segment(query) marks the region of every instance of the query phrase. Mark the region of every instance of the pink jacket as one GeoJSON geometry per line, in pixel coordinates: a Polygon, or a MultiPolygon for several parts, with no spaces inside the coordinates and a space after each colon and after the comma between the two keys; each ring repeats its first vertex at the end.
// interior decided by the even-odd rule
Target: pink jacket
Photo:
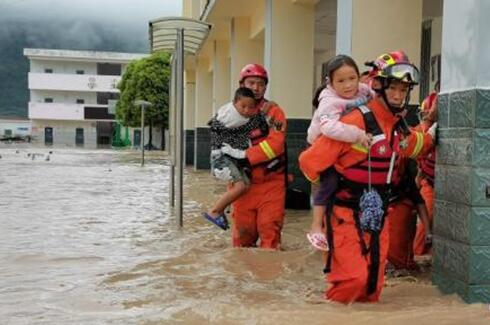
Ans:
{"type": "Polygon", "coordinates": [[[365,84],[359,82],[359,89],[357,95],[351,99],[346,99],[341,97],[330,87],[325,88],[320,94],[319,99],[319,107],[314,113],[311,123],[308,129],[307,140],[311,145],[318,136],[323,135],[333,139],[345,142],[354,143],[359,142],[365,131],[355,126],[346,124],[339,121],[339,119],[348,108],[357,107],[364,104],[373,97],[373,91],[365,84]]]}

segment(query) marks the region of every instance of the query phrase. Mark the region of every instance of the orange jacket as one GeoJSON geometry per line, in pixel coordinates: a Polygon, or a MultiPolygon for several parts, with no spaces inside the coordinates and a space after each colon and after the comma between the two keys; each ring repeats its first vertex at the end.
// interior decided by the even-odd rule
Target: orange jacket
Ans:
{"type": "MultiPolygon", "coordinates": [[[[320,173],[330,167],[335,166],[336,170],[342,174],[344,168],[349,167],[365,159],[367,155],[368,149],[357,144],[342,142],[323,136],[317,138],[311,146],[300,154],[299,159],[299,167],[307,179],[315,183],[319,181],[320,173]]],[[[433,140],[431,136],[415,130],[411,130],[410,134],[402,139],[400,142],[399,154],[405,157],[412,158],[416,158],[421,154],[426,152],[432,144],[433,140]]],[[[381,129],[389,140],[392,136],[392,131],[399,119],[390,112],[376,97],[367,104],[372,111],[381,129]]],[[[362,113],[358,110],[354,110],[341,118],[342,122],[353,125],[365,130],[365,125],[362,113]]]]}
{"type": "Polygon", "coordinates": [[[251,147],[246,150],[246,156],[252,167],[252,183],[262,183],[269,180],[283,178],[285,177],[283,168],[273,172],[268,172],[266,169],[266,163],[284,154],[287,122],[284,112],[276,103],[269,103],[272,105],[266,105],[262,104],[262,111],[266,114],[266,118],[269,123],[269,135],[257,144],[251,147]]]}

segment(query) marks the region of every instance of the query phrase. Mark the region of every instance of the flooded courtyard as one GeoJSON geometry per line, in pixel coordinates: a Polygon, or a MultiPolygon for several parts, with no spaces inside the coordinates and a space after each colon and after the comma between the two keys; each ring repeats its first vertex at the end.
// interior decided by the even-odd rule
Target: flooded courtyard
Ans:
{"type": "Polygon", "coordinates": [[[287,211],[282,250],[278,252],[231,248],[230,233],[222,231],[201,218],[200,214],[224,189],[224,185],[212,179],[206,171],[186,170],[184,184],[185,196],[183,229],[179,228],[169,204],[169,166],[162,152],[151,152],[141,168],[139,152],[106,150],[38,149],[11,145],[0,149],[0,324],[325,324],[490,324],[488,305],[479,304],[467,305],[455,296],[443,296],[431,285],[428,273],[388,280],[379,304],[355,304],[346,306],[325,302],[322,298],[324,286],[321,256],[310,248],[305,239],[310,220],[309,212],[287,211]]]}

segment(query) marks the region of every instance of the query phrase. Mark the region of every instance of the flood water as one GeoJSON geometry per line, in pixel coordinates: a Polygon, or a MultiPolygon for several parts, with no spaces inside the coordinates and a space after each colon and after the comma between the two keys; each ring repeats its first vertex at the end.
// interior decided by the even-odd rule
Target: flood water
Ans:
{"type": "Polygon", "coordinates": [[[287,211],[282,250],[278,252],[231,248],[229,232],[222,231],[201,218],[200,213],[224,190],[224,186],[210,177],[206,171],[185,170],[184,229],[179,229],[169,206],[169,168],[162,153],[151,153],[144,167],[140,167],[139,152],[117,151],[92,151],[69,149],[35,149],[11,145],[0,149],[0,301],[0,324],[320,324],[490,324],[488,305],[479,304],[467,305],[455,296],[443,296],[430,283],[429,274],[388,280],[380,303],[343,305],[325,302],[321,297],[324,287],[321,256],[307,245],[305,236],[310,220],[309,212],[287,211]],[[49,161],[45,161],[49,150],[53,150],[49,161]],[[33,161],[32,153],[38,154],[33,161]]]}

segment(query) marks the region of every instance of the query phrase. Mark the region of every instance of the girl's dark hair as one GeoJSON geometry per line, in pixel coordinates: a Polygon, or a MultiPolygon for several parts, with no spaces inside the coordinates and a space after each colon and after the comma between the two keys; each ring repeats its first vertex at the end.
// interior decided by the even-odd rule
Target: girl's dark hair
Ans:
{"type": "Polygon", "coordinates": [[[313,97],[312,104],[315,109],[317,109],[319,105],[319,98],[320,94],[326,87],[326,82],[324,77],[322,80],[322,84],[316,89],[314,94],[313,97]]]}
{"type": "Polygon", "coordinates": [[[332,82],[334,73],[337,70],[341,67],[345,65],[352,67],[356,72],[358,76],[360,76],[359,69],[357,65],[353,59],[349,56],[341,54],[334,57],[328,62],[327,67],[327,75],[331,83],[332,82]]]}
{"type": "Polygon", "coordinates": [[[316,90],[312,101],[312,105],[316,108],[318,108],[319,102],[319,96],[322,90],[326,88],[327,85],[326,78],[328,78],[329,82],[332,82],[335,71],[341,67],[345,65],[352,67],[356,72],[358,76],[360,76],[359,69],[357,65],[353,59],[349,56],[340,54],[334,57],[328,61],[326,71],[326,75],[322,79],[322,83],[316,90]]]}
{"type": "Polygon", "coordinates": [[[246,97],[251,98],[255,100],[255,96],[252,90],[248,88],[244,87],[239,87],[235,92],[233,100],[233,102],[235,102],[241,98],[245,98],[246,97]]]}

